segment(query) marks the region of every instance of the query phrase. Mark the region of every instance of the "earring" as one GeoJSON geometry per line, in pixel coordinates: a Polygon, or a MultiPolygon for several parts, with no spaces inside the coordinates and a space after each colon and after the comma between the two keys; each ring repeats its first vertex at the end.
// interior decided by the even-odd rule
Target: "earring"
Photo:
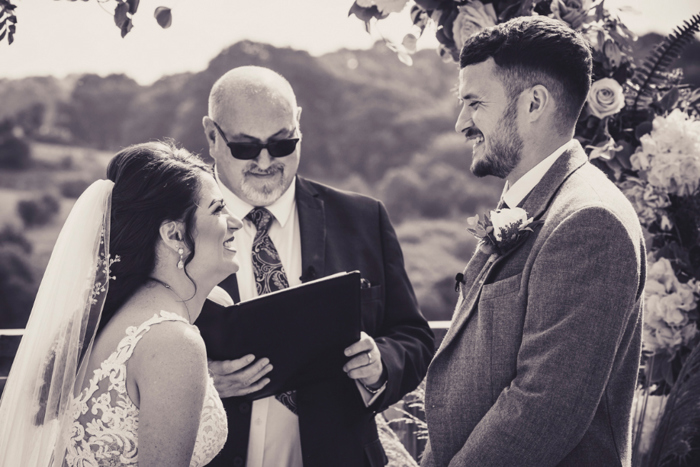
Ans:
{"type": "Polygon", "coordinates": [[[184,269],[184,264],[183,259],[184,249],[180,248],[178,251],[178,252],[180,259],[178,263],[177,264],[177,268],[180,269],[184,269]]]}

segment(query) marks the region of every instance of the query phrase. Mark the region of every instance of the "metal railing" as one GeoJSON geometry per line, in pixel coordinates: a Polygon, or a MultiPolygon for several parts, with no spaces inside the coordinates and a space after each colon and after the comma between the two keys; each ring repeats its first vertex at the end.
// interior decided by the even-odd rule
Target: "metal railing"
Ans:
{"type": "MultiPolygon", "coordinates": [[[[445,331],[449,328],[451,321],[431,321],[429,323],[432,330],[436,331],[436,341],[439,343],[443,336],[445,331]]],[[[0,342],[5,337],[19,337],[23,336],[25,329],[0,329],[0,342]]],[[[0,364],[0,392],[7,378],[7,374],[2,374],[3,370],[2,366],[0,364]]],[[[9,355],[2,355],[2,348],[0,345],[0,360],[9,358],[9,355]]],[[[9,372],[9,367],[4,371],[9,372]]]]}

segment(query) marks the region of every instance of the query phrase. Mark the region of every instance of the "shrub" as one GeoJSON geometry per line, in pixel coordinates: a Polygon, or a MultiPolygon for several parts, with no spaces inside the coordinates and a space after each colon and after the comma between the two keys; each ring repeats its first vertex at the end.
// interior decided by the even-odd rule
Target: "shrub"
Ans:
{"type": "Polygon", "coordinates": [[[45,225],[51,222],[60,209],[59,201],[53,195],[46,193],[39,198],[28,200],[22,200],[18,202],[17,207],[18,214],[27,228],[45,225]]]}
{"type": "Polygon", "coordinates": [[[10,224],[6,224],[0,232],[0,246],[10,244],[16,245],[18,247],[26,254],[31,254],[33,249],[32,245],[21,230],[10,224]]]}
{"type": "Polygon", "coordinates": [[[77,199],[85,190],[90,184],[90,182],[86,180],[82,179],[76,179],[72,180],[67,180],[60,184],[60,192],[63,197],[68,198],[77,199]]]}
{"type": "Polygon", "coordinates": [[[31,152],[29,144],[26,141],[15,136],[11,133],[5,133],[0,136],[0,168],[18,170],[26,169],[31,166],[31,152]]]}
{"type": "Polygon", "coordinates": [[[30,313],[36,292],[36,286],[29,262],[29,258],[22,248],[12,243],[0,244],[0,328],[18,328],[25,327],[30,313]]]}

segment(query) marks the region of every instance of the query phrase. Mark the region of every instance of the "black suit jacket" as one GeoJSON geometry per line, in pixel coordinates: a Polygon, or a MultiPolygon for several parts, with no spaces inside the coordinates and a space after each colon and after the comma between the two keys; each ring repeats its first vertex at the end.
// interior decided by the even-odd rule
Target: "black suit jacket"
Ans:
{"type": "MultiPolygon", "coordinates": [[[[300,224],[303,282],[344,271],[359,270],[372,287],[362,289],[362,329],[375,339],[380,350],[388,381],[385,391],[369,408],[365,407],[355,383],[349,377],[327,381],[296,391],[303,462],[305,467],[336,467],[380,466],[386,464],[386,457],[379,441],[374,416],[415,388],[425,375],[434,351],[433,333],[418,308],[414,293],[404,268],[403,256],[394,230],[382,203],[366,196],[341,191],[297,177],[296,200],[300,224]]],[[[239,398],[225,398],[223,402],[228,415],[229,435],[225,447],[210,465],[214,466],[239,467],[245,465],[251,417],[251,404],[239,398]]],[[[196,323],[206,343],[209,335],[218,331],[214,308],[208,301],[196,323]]],[[[220,284],[236,302],[240,300],[236,277],[232,275],[220,284]]]]}

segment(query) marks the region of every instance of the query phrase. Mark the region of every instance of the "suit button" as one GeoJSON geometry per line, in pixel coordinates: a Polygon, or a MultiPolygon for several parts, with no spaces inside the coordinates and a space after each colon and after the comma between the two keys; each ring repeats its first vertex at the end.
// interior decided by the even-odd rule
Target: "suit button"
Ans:
{"type": "Polygon", "coordinates": [[[242,467],[244,463],[243,458],[239,456],[238,456],[234,458],[233,462],[233,466],[236,467],[242,467]]]}
{"type": "Polygon", "coordinates": [[[239,405],[239,412],[243,414],[250,412],[250,405],[248,402],[244,402],[239,405]]]}

